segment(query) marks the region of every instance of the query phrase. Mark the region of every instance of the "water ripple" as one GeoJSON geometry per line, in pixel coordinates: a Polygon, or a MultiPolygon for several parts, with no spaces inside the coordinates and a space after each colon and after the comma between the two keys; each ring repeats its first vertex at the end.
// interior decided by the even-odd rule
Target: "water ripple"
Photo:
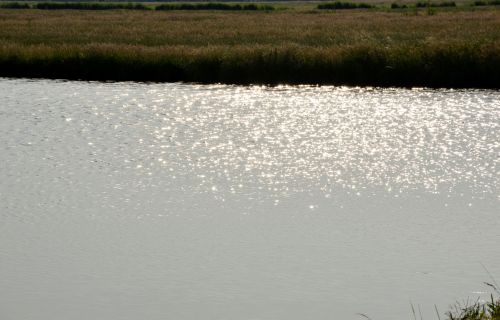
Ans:
{"type": "Polygon", "coordinates": [[[24,160],[2,171],[2,176],[11,177],[13,169],[26,172],[20,178],[46,174],[63,185],[75,184],[91,193],[96,192],[105,199],[107,194],[122,190],[124,202],[128,202],[143,191],[165,193],[169,190],[179,190],[194,197],[200,194],[209,194],[220,200],[230,195],[277,201],[297,194],[320,191],[327,197],[340,191],[355,194],[383,191],[396,196],[412,188],[434,193],[453,193],[465,189],[479,198],[485,194],[498,196],[500,93],[496,91],[355,88],[302,86],[250,87],[211,85],[51,82],[51,95],[45,94],[46,83],[21,80],[2,80],[0,89],[3,95],[1,131],[4,161],[24,160]],[[96,186],[96,181],[102,181],[103,186],[96,186]]]}

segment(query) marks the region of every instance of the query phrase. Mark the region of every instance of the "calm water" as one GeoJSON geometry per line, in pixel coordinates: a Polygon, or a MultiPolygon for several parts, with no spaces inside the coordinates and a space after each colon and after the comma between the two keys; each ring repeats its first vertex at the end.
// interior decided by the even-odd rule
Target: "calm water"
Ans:
{"type": "Polygon", "coordinates": [[[491,281],[481,263],[500,281],[500,91],[371,89],[331,87],[250,87],[171,84],[97,83],[0,79],[0,317],[5,320],[112,319],[362,319],[361,312],[376,320],[412,319],[410,303],[420,306],[425,319],[436,319],[434,304],[443,312],[457,299],[484,297],[490,293],[482,281],[491,281]]]}

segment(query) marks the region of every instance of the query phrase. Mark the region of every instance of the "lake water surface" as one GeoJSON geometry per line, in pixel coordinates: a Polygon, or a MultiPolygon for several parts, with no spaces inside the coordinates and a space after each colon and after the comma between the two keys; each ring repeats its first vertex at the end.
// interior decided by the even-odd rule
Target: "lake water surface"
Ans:
{"type": "Polygon", "coordinates": [[[456,300],[489,296],[490,290],[482,281],[492,282],[481,263],[500,281],[500,91],[353,88],[339,87],[278,87],[172,84],[103,83],[0,79],[0,318],[5,320],[142,319],[287,319],[362,319],[361,312],[376,320],[413,319],[410,303],[423,312],[424,319],[436,319],[434,304],[442,313],[456,300]]]}

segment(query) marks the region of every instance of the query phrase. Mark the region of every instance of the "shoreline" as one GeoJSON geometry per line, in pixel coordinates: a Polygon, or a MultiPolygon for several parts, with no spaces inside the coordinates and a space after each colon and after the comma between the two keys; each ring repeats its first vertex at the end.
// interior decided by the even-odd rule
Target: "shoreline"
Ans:
{"type": "Polygon", "coordinates": [[[0,10],[0,76],[79,80],[212,83],[235,84],[296,84],[395,87],[469,88],[500,89],[500,11],[442,12],[436,15],[412,16],[399,13],[345,11],[341,13],[275,12],[232,13],[228,12],[142,12],[138,10],[114,11],[28,10],[12,11],[0,10]]]}
{"type": "Polygon", "coordinates": [[[344,50],[333,49],[316,51],[311,47],[306,54],[303,48],[289,49],[257,49],[247,48],[242,50],[223,48],[216,50],[201,51],[193,54],[182,50],[131,48],[106,48],[93,46],[72,48],[26,48],[31,54],[27,56],[22,51],[6,54],[0,47],[0,77],[10,77],[110,81],[177,82],[215,83],[248,85],[253,84],[275,85],[280,84],[342,85],[357,86],[396,87],[462,88],[481,89],[500,89],[500,48],[469,48],[445,47],[426,50],[421,48],[418,54],[410,55],[406,53],[418,48],[402,48],[394,50],[376,50],[361,47],[344,50]]]}

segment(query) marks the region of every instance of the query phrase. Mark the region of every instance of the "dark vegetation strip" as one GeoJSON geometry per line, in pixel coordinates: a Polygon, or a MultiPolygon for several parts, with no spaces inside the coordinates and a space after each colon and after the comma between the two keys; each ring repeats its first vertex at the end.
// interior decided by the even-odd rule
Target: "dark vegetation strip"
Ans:
{"type": "Polygon", "coordinates": [[[50,46],[0,46],[0,76],[7,77],[59,78],[87,80],[146,81],[169,82],[178,81],[209,83],[256,84],[319,84],[412,87],[416,86],[466,88],[500,88],[500,44],[484,46],[453,45],[402,47],[387,49],[359,45],[346,48],[301,48],[295,47],[267,48],[237,47],[193,48],[145,47],[120,45],[50,46]]]}
{"type": "Polygon", "coordinates": [[[269,5],[243,4],[245,5],[236,4],[214,3],[200,3],[198,4],[163,4],[155,7],[156,10],[218,10],[229,10],[233,11],[250,10],[263,10],[270,11],[274,10],[274,7],[269,5]]]}
{"type": "Polygon", "coordinates": [[[391,9],[406,9],[409,7],[405,4],[392,3],[391,5],[391,9]]]}
{"type": "Polygon", "coordinates": [[[442,2],[438,3],[432,2],[418,2],[414,5],[418,8],[435,7],[456,7],[456,3],[452,1],[448,2],[442,2]]]}
{"type": "MultiPolygon", "coordinates": [[[[451,1],[449,2],[442,2],[438,3],[432,2],[419,2],[415,3],[414,7],[419,8],[426,8],[433,7],[431,8],[444,7],[455,7],[457,6],[455,2],[451,1]]],[[[391,9],[405,9],[410,8],[410,5],[404,4],[392,3],[391,5],[391,9]]]]}
{"type": "Polygon", "coordinates": [[[244,4],[209,3],[189,4],[164,4],[156,6],[149,6],[139,3],[109,3],[67,2],[63,3],[49,2],[45,2],[33,4],[14,2],[9,2],[7,3],[0,3],[0,8],[11,9],[30,9],[53,10],[64,10],[68,9],[81,10],[115,10],[119,9],[124,10],[196,10],[220,10],[243,11],[255,11],[259,10],[270,11],[276,9],[272,6],[268,5],[244,4]]]}
{"type": "MultiPolygon", "coordinates": [[[[191,4],[187,3],[179,4],[175,4],[145,5],[141,3],[118,3],[96,2],[52,2],[47,2],[36,3],[14,2],[0,2],[0,8],[9,9],[30,9],[53,10],[66,10],[70,9],[77,10],[153,10],[164,11],[185,10],[189,11],[202,10],[251,11],[272,11],[276,8],[270,5],[213,3],[213,2],[191,4]]],[[[339,2],[326,3],[317,5],[317,9],[322,10],[361,9],[368,9],[377,8],[377,6],[363,3],[339,2]]],[[[390,7],[392,9],[422,8],[455,7],[457,6],[454,1],[436,2],[425,2],[423,1],[412,4],[406,4],[392,3],[390,7]]],[[[485,1],[479,0],[472,3],[472,6],[495,6],[500,5],[500,0],[495,0],[485,1]]]]}
{"type": "Polygon", "coordinates": [[[359,3],[341,2],[337,2],[339,1],[331,3],[320,4],[316,7],[319,9],[332,10],[347,9],[367,9],[374,8],[374,6],[364,3],[359,3]]]}
{"type": "Polygon", "coordinates": [[[496,6],[500,5],[500,0],[492,0],[490,1],[476,1],[472,4],[475,6],[496,6]]]}
{"type": "Polygon", "coordinates": [[[33,8],[45,10],[58,10],[65,9],[88,10],[111,10],[115,9],[136,10],[147,10],[151,8],[142,4],[138,4],[128,3],[124,4],[102,3],[77,3],[79,2],[65,3],[44,2],[42,3],[38,3],[33,6],[33,8]]]}
{"type": "Polygon", "coordinates": [[[11,9],[30,9],[31,7],[30,5],[26,3],[8,2],[6,3],[0,3],[0,8],[11,9]]]}
{"type": "Polygon", "coordinates": [[[147,10],[152,8],[142,4],[126,3],[94,3],[78,2],[64,3],[46,2],[30,4],[29,3],[9,2],[4,3],[0,3],[0,8],[9,9],[30,9],[53,10],[69,9],[84,10],[113,10],[117,9],[132,10],[147,10]]]}
{"type": "MultiPolygon", "coordinates": [[[[413,5],[417,8],[421,8],[434,7],[432,8],[441,7],[457,7],[457,4],[453,1],[450,1],[446,2],[442,2],[438,3],[432,2],[418,2],[413,5]]],[[[496,6],[500,5],[500,0],[483,1],[479,0],[480,1],[476,1],[471,4],[473,6],[496,6]]],[[[392,3],[391,5],[391,9],[406,9],[411,7],[411,4],[406,4],[392,3]]]]}

